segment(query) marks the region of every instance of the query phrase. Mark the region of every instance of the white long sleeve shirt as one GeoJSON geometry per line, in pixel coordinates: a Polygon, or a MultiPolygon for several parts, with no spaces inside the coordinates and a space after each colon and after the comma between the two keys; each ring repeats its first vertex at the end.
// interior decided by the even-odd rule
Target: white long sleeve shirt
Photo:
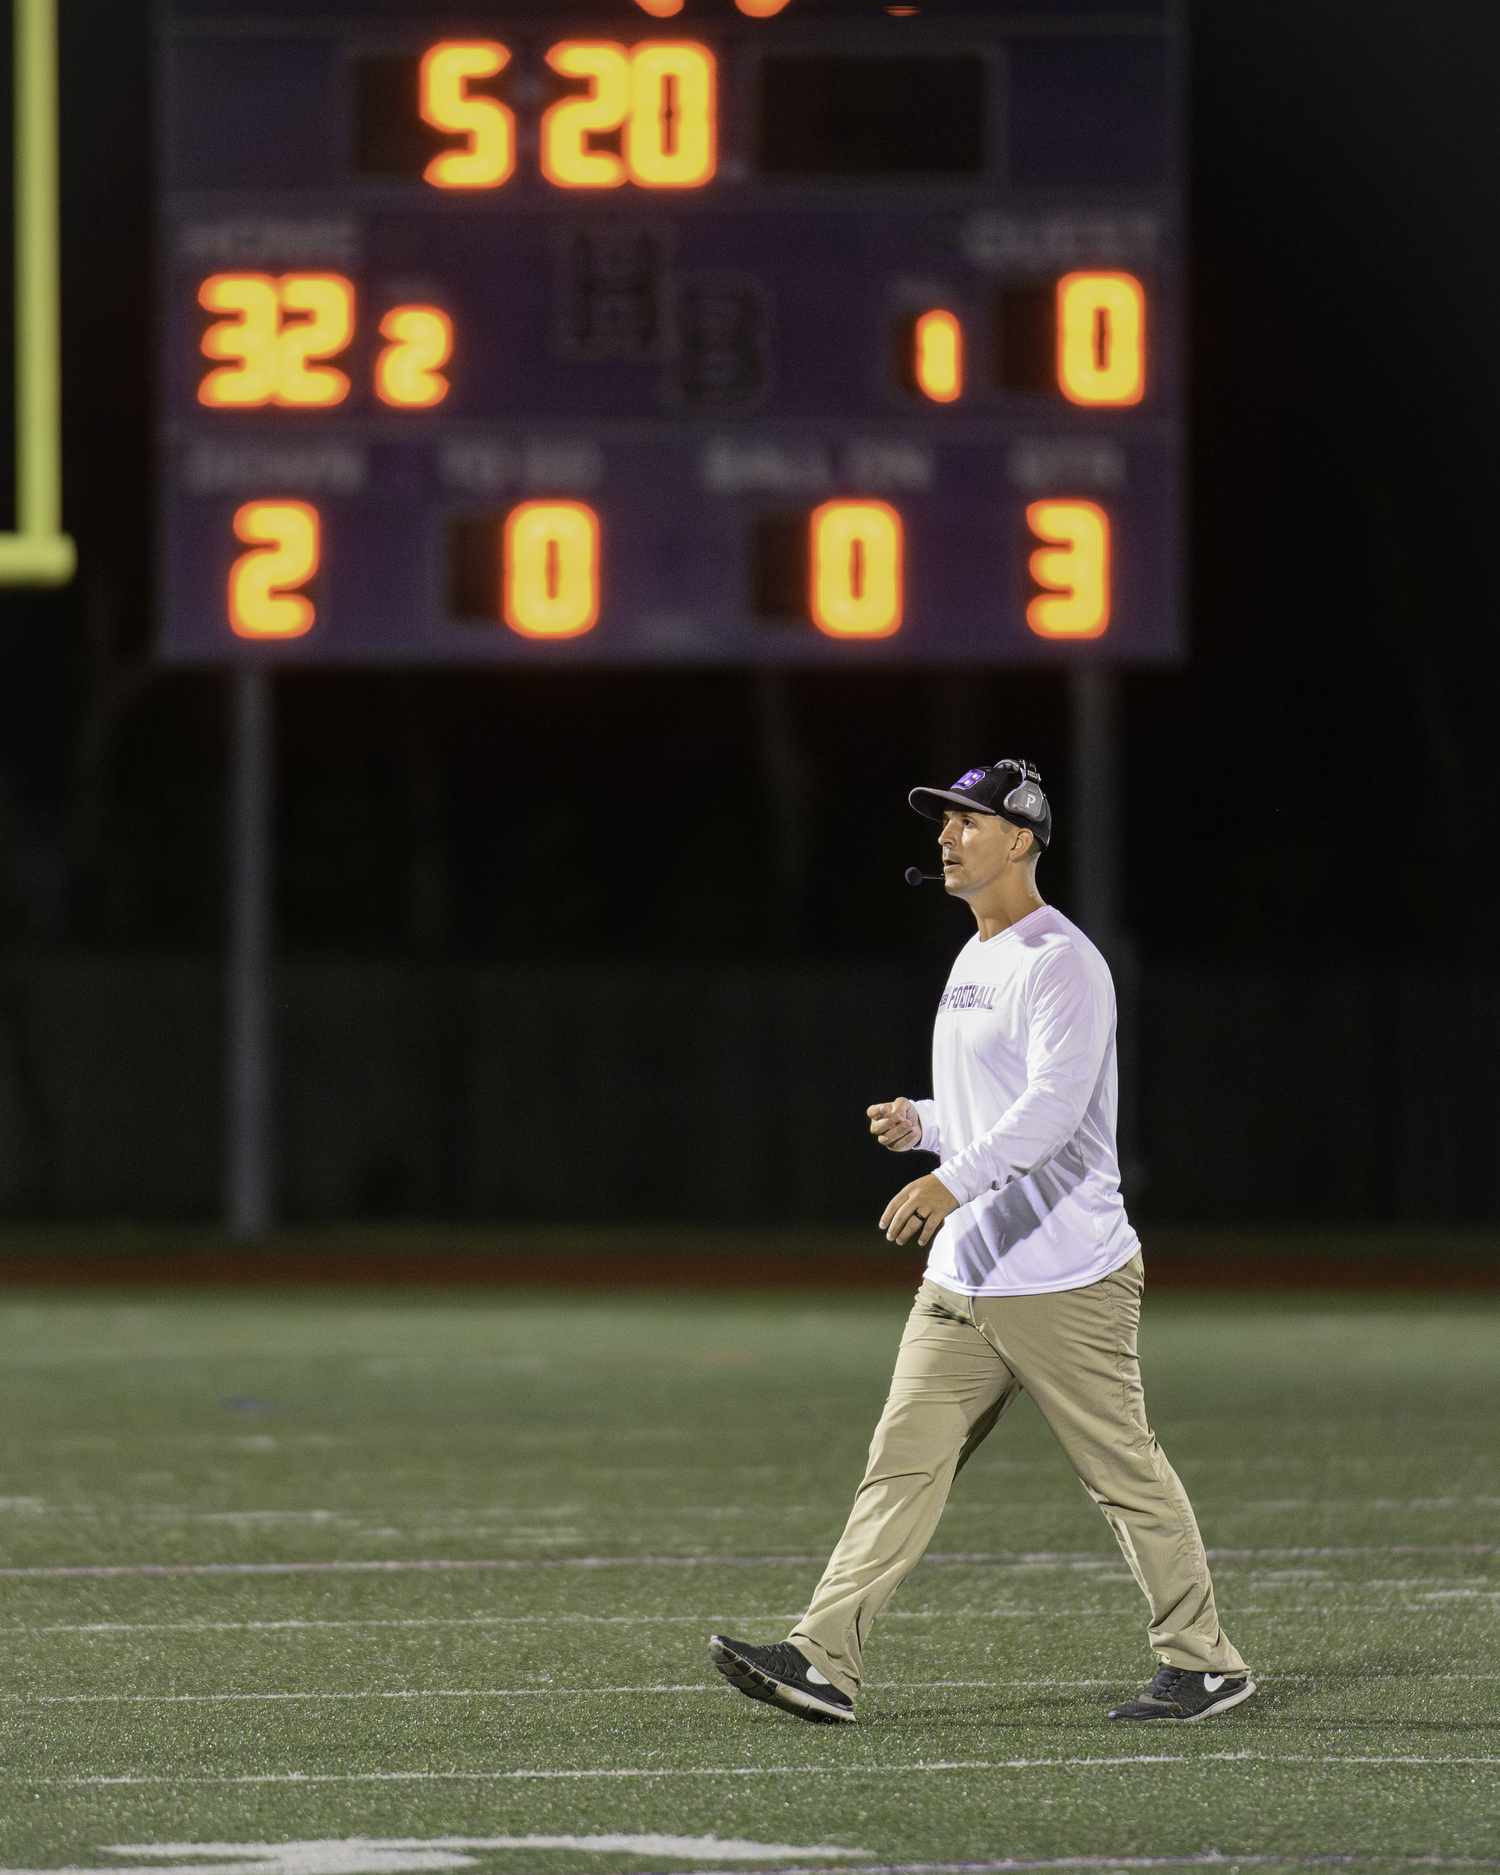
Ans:
{"type": "Polygon", "coordinates": [[[1117,1106],[1116,1008],[1112,977],[1101,953],[1076,926],[1051,907],[1042,907],[986,942],[972,936],[954,963],[935,1023],[933,1057],[934,1099],[915,1102],[924,1123],[920,1148],[940,1156],[937,1175],[960,1202],[931,1242],[927,1277],[963,1294],[1036,1294],[1092,1284],[1129,1261],[1140,1247],[1121,1198],[1115,1136],[1117,1106]]]}

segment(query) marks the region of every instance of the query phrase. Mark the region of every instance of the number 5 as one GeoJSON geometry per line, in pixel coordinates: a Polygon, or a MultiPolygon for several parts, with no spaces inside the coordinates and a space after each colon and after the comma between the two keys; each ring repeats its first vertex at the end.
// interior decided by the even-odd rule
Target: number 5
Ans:
{"type": "Polygon", "coordinates": [[[468,79],[496,76],[511,61],[508,49],[495,42],[442,42],[428,49],[420,66],[420,116],[433,128],[467,136],[467,148],[441,152],[428,163],[423,178],[434,186],[453,189],[495,187],[507,180],[515,168],[514,117],[509,109],[492,97],[468,94],[468,79]]]}
{"type": "Polygon", "coordinates": [[[312,578],[320,563],[320,524],[316,508],[294,501],[257,501],[242,505],[233,518],[234,535],[254,550],[237,557],[230,571],[228,590],[228,616],[235,634],[252,639],[280,639],[305,635],[315,620],[315,605],[296,589],[312,578]]]}

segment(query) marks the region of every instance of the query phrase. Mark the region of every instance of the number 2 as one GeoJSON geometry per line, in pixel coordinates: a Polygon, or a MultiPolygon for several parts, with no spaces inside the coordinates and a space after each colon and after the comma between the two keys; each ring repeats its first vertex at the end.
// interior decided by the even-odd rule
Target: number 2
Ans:
{"type": "Polygon", "coordinates": [[[452,351],[452,325],[448,316],[436,307],[412,305],[394,308],[380,321],[380,335],[389,341],[377,358],[375,379],[378,396],[388,405],[405,408],[428,408],[442,401],[450,387],[440,368],[449,361],[452,351]]]}
{"type": "Polygon", "coordinates": [[[304,635],[314,623],[315,607],[310,599],[295,590],[313,577],[320,563],[320,527],[317,509],[299,501],[253,501],[240,507],[232,520],[235,536],[253,549],[234,560],[228,583],[228,617],[235,634],[252,639],[282,639],[304,635]]]}

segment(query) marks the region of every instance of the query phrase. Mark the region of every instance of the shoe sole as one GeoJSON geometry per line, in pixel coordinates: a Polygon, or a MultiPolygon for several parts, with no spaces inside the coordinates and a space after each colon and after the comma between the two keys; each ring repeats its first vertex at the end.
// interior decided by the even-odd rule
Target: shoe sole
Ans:
{"type": "Polygon", "coordinates": [[[714,1636],[708,1644],[711,1658],[718,1671],[738,1690],[752,1698],[775,1706],[810,1723],[855,1723],[855,1713],[822,1702],[775,1678],[725,1644],[720,1637],[714,1636]]]}
{"type": "MultiPolygon", "coordinates": [[[[1146,1723],[1191,1723],[1203,1721],[1237,1706],[1256,1692],[1256,1682],[1248,1679],[1243,1685],[1236,1688],[1232,1693],[1195,1713],[1182,1715],[1161,1714],[1157,1715],[1132,1715],[1120,1714],[1119,1717],[1146,1723]]],[[[1108,1718],[1113,1719],[1118,1715],[1111,1713],[1108,1718]]]]}

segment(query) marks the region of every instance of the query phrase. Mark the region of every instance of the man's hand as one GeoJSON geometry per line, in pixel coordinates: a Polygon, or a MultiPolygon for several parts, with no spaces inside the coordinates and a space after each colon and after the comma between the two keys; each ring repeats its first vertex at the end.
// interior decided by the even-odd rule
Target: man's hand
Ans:
{"type": "Polygon", "coordinates": [[[924,1248],[935,1234],[944,1219],[959,1207],[959,1202],[935,1174],[929,1174],[905,1186],[888,1204],[879,1222],[889,1242],[906,1243],[920,1230],[918,1245],[924,1248]]]}
{"type": "Polygon", "coordinates": [[[892,1101],[878,1103],[867,1108],[871,1133],[879,1144],[888,1150],[899,1152],[910,1150],[919,1144],[923,1130],[920,1116],[912,1102],[907,1097],[899,1097],[892,1101]]]}

